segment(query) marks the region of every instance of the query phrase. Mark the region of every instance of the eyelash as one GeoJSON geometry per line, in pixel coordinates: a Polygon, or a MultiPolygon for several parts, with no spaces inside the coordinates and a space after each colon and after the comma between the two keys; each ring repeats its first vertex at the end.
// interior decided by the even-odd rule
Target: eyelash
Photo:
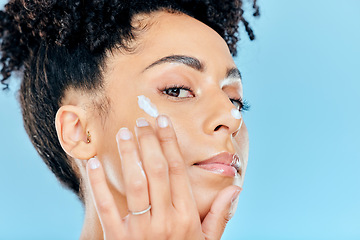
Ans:
{"type": "MultiPolygon", "coordinates": [[[[179,97],[174,97],[169,95],[166,93],[165,92],[172,89],[179,89],[186,90],[190,92],[194,95],[192,89],[184,85],[172,85],[158,90],[164,95],[169,98],[177,98],[179,97]]],[[[240,111],[247,111],[250,109],[250,105],[249,104],[246,100],[242,100],[241,98],[229,98],[231,102],[237,102],[240,106],[240,111]]]]}
{"type": "Polygon", "coordinates": [[[240,111],[245,112],[245,111],[249,111],[250,107],[249,102],[248,104],[247,100],[242,100],[241,98],[237,98],[235,99],[233,98],[229,100],[234,101],[240,104],[240,111]]]}

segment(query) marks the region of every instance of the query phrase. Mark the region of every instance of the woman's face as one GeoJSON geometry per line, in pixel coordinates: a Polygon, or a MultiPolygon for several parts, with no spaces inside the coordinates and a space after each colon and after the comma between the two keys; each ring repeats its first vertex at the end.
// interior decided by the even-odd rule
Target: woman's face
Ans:
{"type": "Polygon", "coordinates": [[[144,117],[154,126],[155,119],[139,108],[137,96],[143,95],[150,99],[157,107],[159,113],[168,115],[172,121],[189,175],[191,181],[193,193],[202,219],[208,212],[212,202],[219,191],[228,186],[234,184],[241,185],[246,168],[248,153],[248,138],[246,126],[232,116],[231,110],[239,106],[236,102],[229,100],[242,97],[242,86],[232,57],[224,40],[212,29],[200,22],[186,15],[157,12],[149,15],[141,20],[140,24],[147,23],[147,29],[137,37],[135,52],[128,54],[115,51],[108,56],[104,77],[106,95],[110,103],[110,110],[105,118],[95,118],[95,123],[90,131],[95,132],[97,145],[97,156],[103,163],[109,183],[114,195],[123,197],[125,193],[122,183],[122,176],[121,163],[116,143],[116,134],[121,127],[128,127],[133,133],[137,118],[144,117]],[[207,159],[221,152],[237,153],[242,163],[242,170],[240,180],[222,173],[206,170],[195,164],[207,159]],[[181,59],[175,57],[163,59],[175,55],[183,56],[181,59]],[[226,85],[222,86],[224,78],[228,80],[226,85]]]}

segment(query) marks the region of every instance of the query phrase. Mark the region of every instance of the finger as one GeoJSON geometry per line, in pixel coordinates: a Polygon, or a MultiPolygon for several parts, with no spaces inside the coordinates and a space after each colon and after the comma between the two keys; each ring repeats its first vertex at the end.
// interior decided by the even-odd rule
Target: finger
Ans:
{"type": "Polygon", "coordinates": [[[206,239],[211,240],[216,240],[220,239],[228,222],[234,214],[236,208],[238,197],[241,191],[241,188],[233,185],[222,190],[215,199],[208,214],[206,216],[202,223],[202,229],[206,239]]]}
{"type": "MultiPolygon", "coordinates": [[[[116,138],[117,140],[118,148],[121,160],[122,171],[126,193],[127,201],[129,212],[139,212],[143,210],[148,208],[149,204],[148,183],[144,171],[143,171],[137,148],[137,145],[130,131],[126,128],[121,128],[117,134],[116,138]]],[[[131,218],[132,226],[136,227],[143,226],[149,223],[150,217],[150,212],[139,215],[132,215],[131,218]]]]}
{"type": "Polygon", "coordinates": [[[150,195],[150,198],[152,206],[152,215],[156,220],[165,221],[165,219],[157,219],[160,217],[164,218],[166,216],[166,212],[171,203],[170,194],[170,188],[168,172],[168,166],[166,160],[164,156],[159,142],[155,133],[153,129],[149,124],[144,118],[138,118],[137,123],[136,132],[139,144],[141,158],[143,162],[145,172],[148,179],[150,195]]]}
{"type": "Polygon", "coordinates": [[[171,194],[172,201],[176,209],[182,207],[189,210],[190,206],[193,210],[197,210],[195,202],[191,191],[191,187],[187,172],[185,163],[182,157],[178,144],[175,132],[172,126],[170,119],[164,115],[160,115],[157,119],[157,132],[161,146],[169,167],[169,174],[171,194]]]}
{"type": "Polygon", "coordinates": [[[86,166],[88,178],[91,187],[91,191],[93,199],[104,233],[108,239],[119,239],[123,237],[123,224],[122,220],[115,203],[113,196],[110,191],[107,184],[104,172],[99,160],[97,158],[93,158],[88,161],[86,166]]]}

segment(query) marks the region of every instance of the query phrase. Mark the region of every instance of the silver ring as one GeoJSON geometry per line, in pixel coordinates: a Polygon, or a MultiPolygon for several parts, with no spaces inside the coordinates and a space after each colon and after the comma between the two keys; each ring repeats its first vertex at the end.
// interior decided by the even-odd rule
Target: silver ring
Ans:
{"type": "Polygon", "coordinates": [[[134,212],[129,210],[129,213],[133,215],[141,215],[147,212],[151,209],[151,205],[149,203],[149,205],[145,210],[134,212]]]}

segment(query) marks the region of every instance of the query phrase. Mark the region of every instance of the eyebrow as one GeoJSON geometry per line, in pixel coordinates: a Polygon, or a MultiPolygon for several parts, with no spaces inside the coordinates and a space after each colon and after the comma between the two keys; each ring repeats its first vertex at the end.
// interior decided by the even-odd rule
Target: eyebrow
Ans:
{"type": "Polygon", "coordinates": [[[165,63],[180,63],[199,71],[204,71],[204,65],[197,59],[189,56],[181,55],[170,55],[172,56],[167,56],[160,59],[154,62],[144,69],[143,72],[155,66],[165,63]]]}
{"type": "MultiPolygon", "coordinates": [[[[171,55],[162,58],[152,63],[143,70],[143,72],[144,72],[149,69],[158,65],[166,63],[178,63],[183,64],[196,70],[203,72],[205,68],[204,64],[198,59],[196,58],[184,55],[171,55]]],[[[240,83],[241,81],[241,74],[238,68],[234,67],[229,69],[228,69],[226,74],[226,78],[238,78],[240,83]]]]}
{"type": "Polygon", "coordinates": [[[226,74],[226,78],[239,78],[240,82],[242,78],[241,75],[241,74],[238,68],[234,67],[229,69],[228,70],[226,74]]]}
{"type": "Polygon", "coordinates": [[[220,88],[222,88],[229,85],[238,84],[242,85],[241,75],[240,71],[235,67],[228,69],[226,76],[220,83],[220,88]]]}

